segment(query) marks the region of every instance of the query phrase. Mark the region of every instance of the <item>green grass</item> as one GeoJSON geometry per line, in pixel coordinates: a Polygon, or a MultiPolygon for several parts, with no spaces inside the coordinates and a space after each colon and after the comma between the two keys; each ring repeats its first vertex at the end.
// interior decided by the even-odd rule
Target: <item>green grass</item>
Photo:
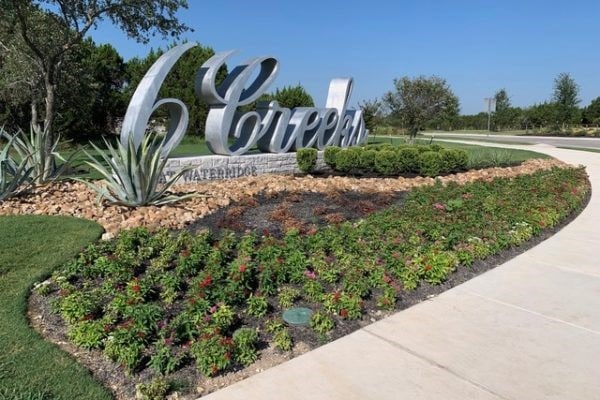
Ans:
{"type": "MultiPolygon", "coordinates": [[[[540,158],[546,159],[551,157],[545,154],[527,150],[513,149],[474,145],[443,140],[417,139],[415,143],[424,144],[436,143],[446,148],[456,148],[466,150],[470,160],[500,160],[498,159],[510,160],[510,163],[519,163],[529,159],[540,158]]],[[[394,138],[377,137],[368,139],[370,144],[379,143],[390,143],[396,145],[407,143],[405,138],[394,138]]]]}
{"type": "Polygon", "coordinates": [[[462,130],[445,131],[437,130],[428,130],[422,133],[432,134],[437,133],[446,133],[459,134],[463,133],[468,134],[492,135],[511,136],[515,136],[531,134],[532,132],[531,130],[527,131],[525,130],[510,130],[496,131],[478,130],[474,130],[464,129],[462,130]]]}
{"type": "Polygon", "coordinates": [[[102,229],[98,224],[84,220],[66,217],[28,216],[9,216],[0,218],[0,230],[2,238],[0,247],[0,400],[32,399],[66,399],[112,399],[110,393],[94,379],[86,369],[78,364],[67,354],[54,345],[43,340],[29,325],[26,315],[28,293],[34,283],[49,276],[52,270],[77,254],[82,248],[100,237],[102,229]]]}
{"type": "MultiPolygon", "coordinates": [[[[443,136],[438,138],[444,141],[458,140],[463,141],[473,141],[489,143],[503,144],[526,145],[532,145],[532,142],[527,142],[510,140],[510,141],[495,139],[491,135],[490,137],[486,136],[480,138],[456,136],[457,137],[451,137],[443,136]]],[[[436,135],[432,133],[431,135],[436,135]]]]}
{"type": "Polygon", "coordinates": [[[600,153],[600,149],[598,148],[588,148],[580,147],[562,146],[558,146],[558,148],[572,150],[584,151],[589,152],[600,153]]]}

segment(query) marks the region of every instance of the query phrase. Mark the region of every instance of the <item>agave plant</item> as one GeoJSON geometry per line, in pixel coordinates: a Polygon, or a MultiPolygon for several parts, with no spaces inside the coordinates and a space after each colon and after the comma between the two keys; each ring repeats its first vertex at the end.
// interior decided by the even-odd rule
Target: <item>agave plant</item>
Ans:
{"type": "Polygon", "coordinates": [[[18,193],[31,182],[32,176],[33,168],[28,165],[29,157],[21,158],[19,163],[14,159],[11,153],[11,150],[15,149],[15,137],[11,137],[0,153],[0,201],[18,193]]]}
{"type": "Polygon", "coordinates": [[[92,182],[79,179],[98,193],[98,202],[105,198],[112,204],[134,207],[148,205],[162,205],[193,197],[194,193],[181,196],[170,195],[168,190],[189,168],[184,168],[167,181],[161,185],[160,179],[167,160],[166,156],[161,158],[161,152],[165,143],[165,138],[161,139],[155,135],[145,137],[140,146],[135,146],[132,134],[126,146],[118,141],[115,147],[105,140],[107,150],[102,149],[92,143],[92,147],[99,154],[98,158],[84,150],[84,154],[90,159],[85,163],[100,173],[104,179],[106,186],[100,186],[92,182]]]}
{"type": "Polygon", "coordinates": [[[15,140],[12,147],[21,160],[26,160],[27,168],[32,168],[32,173],[35,183],[44,183],[58,178],[69,164],[74,154],[68,159],[64,159],[56,150],[60,140],[58,136],[48,149],[45,144],[48,142],[49,131],[45,129],[37,129],[31,125],[29,135],[20,129],[16,134],[11,135],[2,128],[0,128],[0,138],[4,138],[7,140],[15,140]],[[56,159],[63,161],[62,167],[56,168],[56,159]]]}

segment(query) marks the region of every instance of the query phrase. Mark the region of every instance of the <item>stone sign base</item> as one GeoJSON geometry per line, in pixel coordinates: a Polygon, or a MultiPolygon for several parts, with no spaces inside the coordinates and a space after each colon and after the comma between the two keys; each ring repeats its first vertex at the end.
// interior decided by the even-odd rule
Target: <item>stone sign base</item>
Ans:
{"type": "MultiPolygon", "coordinates": [[[[168,159],[162,176],[167,179],[185,167],[194,166],[180,178],[179,183],[185,183],[236,178],[243,176],[255,176],[263,174],[290,174],[302,172],[297,168],[296,153],[265,153],[236,156],[225,156],[217,155],[177,158],[168,159]]],[[[323,151],[319,151],[317,159],[316,170],[323,170],[328,168],[323,159],[323,151]]]]}

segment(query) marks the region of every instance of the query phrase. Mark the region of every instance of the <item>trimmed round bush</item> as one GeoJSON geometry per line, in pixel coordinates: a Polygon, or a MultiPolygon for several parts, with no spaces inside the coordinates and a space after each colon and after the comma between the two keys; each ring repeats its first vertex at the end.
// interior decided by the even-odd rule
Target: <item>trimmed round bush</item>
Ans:
{"type": "Polygon", "coordinates": [[[335,169],[341,172],[349,172],[354,169],[358,169],[360,164],[360,155],[362,150],[359,148],[347,148],[339,151],[335,158],[335,169]]]}
{"type": "Polygon", "coordinates": [[[406,147],[399,150],[398,154],[401,166],[401,172],[413,172],[417,173],[420,169],[419,155],[419,151],[412,147],[406,147]]]}
{"type": "Polygon", "coordinates": [[[447,173],[456,172],[467,169],[468,161],[468,156],[467,152],[461,149],[442,149],[439,154],[441,155],[442,159],[442,170],[447,173]]]}
{"type": "Polygon", "coordinates": [[[331,168],[335,170],[336,168],[336,164],[337,154],[342,150],[340,147],[332,146],[330,147],[326,147],[324,150],[324,162],[331,168]]]}
{"type": "Polygon", "coordinates": [[[316,166],[317,156],[317,150],[313,148],[302,148],[297,150],[296,155],[297,163],[298,167],[302,172],[307,173],[313,172],[316,166]]]}
{"type": "Polygon", "coordinates": [[[385,175],[393,175],[397,174],[401,171],[402,165],[401,165],[399,153],[389,150],[383,150],[378,152],[375,161],[375,171],[380,174],[385,175]]]}
{"type": "Polygon", "coordinates": [[[361,153],[360,156],[360,168],[364,170],[369,172],[374,170],[375,165],[375,161],[378,154],[379,153],[375,150],[364,148],[361,153]]]}
{"type": "Polygon", "coordinates": [[[442,171],[442,158],[440,154],[436,152],[431,151],[427,151],[420,154],[419,160],[420,164],[420,174],[425,176],[434,177],[439,175],[442,171]]]}

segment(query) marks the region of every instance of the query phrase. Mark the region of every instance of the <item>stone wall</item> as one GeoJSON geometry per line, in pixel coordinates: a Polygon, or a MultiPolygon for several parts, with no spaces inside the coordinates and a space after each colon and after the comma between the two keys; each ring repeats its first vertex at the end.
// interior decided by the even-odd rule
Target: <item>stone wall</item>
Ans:
{"type": "MultiPolygon", "coordinates": [[[[196,182],[210,180],[229,179],[244,176],[253,176],[272,173],[279,174],[291,174],[300,172],[297,166],[296,157],[296,152],[279,154],[273,153],[247,154],[239,156],[225,156],[217,155],[177,158],[169,159],[165,167],[163,177],[167,179],[172,176],[186,166],[193,166],[193,168],[185,173],[179,181],[187,182],[196,182]]],[[[323,160],[323,151],[319,151],[317,161],[317,170],[324,170],[328,168],[323,160]]]]}

